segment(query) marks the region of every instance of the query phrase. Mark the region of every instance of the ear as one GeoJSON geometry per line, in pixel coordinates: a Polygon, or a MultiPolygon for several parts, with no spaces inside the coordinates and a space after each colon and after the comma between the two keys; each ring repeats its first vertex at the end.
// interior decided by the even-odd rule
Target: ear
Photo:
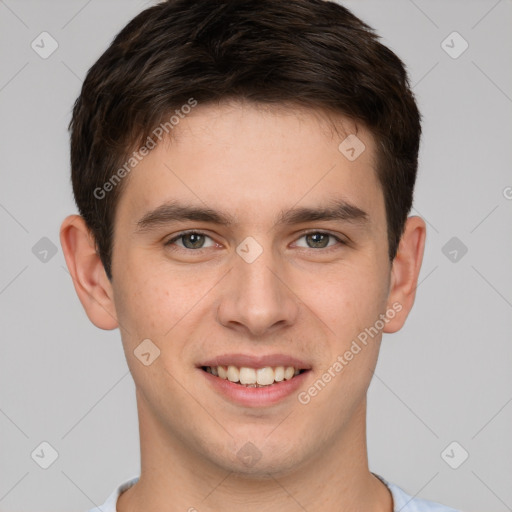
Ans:
{"type": "Polygon", "coordinates": [[[60,233],[60,241],[68,268],[71,275],[76,292],[87,315],[93,324],[102,329],[108,330],[115,329],[118,325],[117,317],[114,303],[112,286],[106,274],[102,263],[97,253],[94,238],[82,217],[78,215],[70,215],[62,223],[60,233]]]}
{"type": "Polygon", "coordinates": [[[417,283],[423,257],[426,234],[426,226],[424,221],[420,217],[414,216],[407,219],[404,230],[397,253],[393,262],[391,271],[390,288],[387,305],[388,309],[394,310],[397,314],[391,319],[386,324],[382,332],[392,333],[401,329],[414,303],[417,283]]]}

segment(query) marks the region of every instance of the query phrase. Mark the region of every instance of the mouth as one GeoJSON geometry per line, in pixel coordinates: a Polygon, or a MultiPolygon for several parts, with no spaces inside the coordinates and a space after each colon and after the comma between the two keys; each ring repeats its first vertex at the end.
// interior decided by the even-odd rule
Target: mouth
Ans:
{"type": "Polygon", "coordinates": [[[209,360],[203,360],[197,366],[197,371],[203,375],[208,386],[215,394],[238,406],[264,408],[273,406],[289,399],[310,380],[309,375],[313,369],[309,363],[287,354],[255,354],[231,353],[217,356],[209,360]]]}
{"type": "Polygon", "coordinates": [[[272,386],[290,380],[310,370],[291,366],[267,366],[259,368],[254,368],[245,366],[239,367],[235,365],[215,365],[213,366],[201,366],[202,370],[220,379],[248,388],[263,388],[272,386]]]}

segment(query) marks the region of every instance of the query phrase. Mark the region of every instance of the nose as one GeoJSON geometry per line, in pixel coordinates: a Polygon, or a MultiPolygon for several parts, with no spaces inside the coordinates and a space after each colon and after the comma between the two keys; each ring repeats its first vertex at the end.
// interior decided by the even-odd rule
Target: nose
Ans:
{"type": "Polygon", "coordinates": [[[221,298],[217,313],[217,319],[223,326],[237,330],[242,334],[260,337],[291,325],[296,321],[299,310],[299,299],[293,292],[285,268],[272,253],[271,249],[265,249],[256,260],[249,262],[234,254],[234,265],[224,281],[221,292],[221,298]]]}

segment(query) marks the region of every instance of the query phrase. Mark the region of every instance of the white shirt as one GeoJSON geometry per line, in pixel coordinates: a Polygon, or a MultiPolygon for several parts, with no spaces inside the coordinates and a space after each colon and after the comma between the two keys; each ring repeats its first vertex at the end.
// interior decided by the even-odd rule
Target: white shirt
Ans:
{"type": "MultiPolygon", "coordinates": [[[[418,498],[413,498],[396,485],[388,482],[378,474],[372,473],[378,478],[389,488],[393,498],[393,508],[394,512],[461,512],[457,510],[438,503],[418,498]]],[[[128,489],[138,481],[139,477],[137,476],[123,483],[116,488],[101,507],[97,507],[89,510],[88,512],[117,512],[116,507],[117,501],[121,493],[128,489]]]]}

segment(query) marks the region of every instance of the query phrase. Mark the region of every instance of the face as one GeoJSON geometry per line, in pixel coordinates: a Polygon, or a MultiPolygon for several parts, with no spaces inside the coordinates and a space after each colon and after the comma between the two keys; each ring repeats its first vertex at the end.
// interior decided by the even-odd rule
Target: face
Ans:
{"type": "Polygon", "coordinates": [[[374,170],[375,145],[371,135],[359,125],[357,135],[366,148],[353,162],[338,147],[347,135],[355,133],[355,127],[345,119],[339,135],[319,113],[305,110],[273,110],[246,104],[198,105],[174,130],[172,142],[159,145],[132,170],[116,210],[112,271],[112,293],[127,360],[135,382],[141,423],[151,424],[172,444],[226,470],[258,474],[299,468],[349,437],[356,423],[360,428],[366,393],[378,355],[383,319],[392,307],[384,198],[374,170]],[[238,379],[251,383],[256,378],[260,388],[230,381],[238,379]],[[134,353],[149,353],[144,364],[134,353]]]}

